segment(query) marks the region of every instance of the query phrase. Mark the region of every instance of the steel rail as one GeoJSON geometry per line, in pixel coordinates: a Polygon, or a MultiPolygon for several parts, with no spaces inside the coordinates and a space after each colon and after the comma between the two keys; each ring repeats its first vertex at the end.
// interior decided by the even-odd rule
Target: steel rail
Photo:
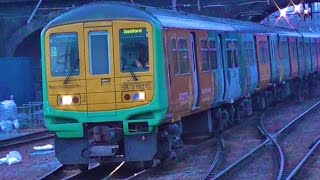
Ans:
{"type": "MultiPolygon", "coordinates": [[[[275,140],[284,132],[294,125],[295,124],[300,120],[304,118],[306,115],[310,113],[314,110],[320,105],[320,101],[319,101],[311,107],[307,109],[304,113],[301,114],[284,127],[276,133],[271,135],[270,138],[267,139],[262,143],[255,148],[235,162],[230,165],[226,168],[217,174],[213,179],[217,179],[222,178],[222,177],[233,169],[237,167],[238,165],[251,156],[259,150],[268,143],[273,140],[271,139],[275,140]]],[[[282,173],[283,175],[283,171],[282,169],[282,173]]]]}
{"type": "Polygon", "coordinates": [[[55,136],[52,134],[48,134],[48,132],[47,130],[43,130],[43,131],[36,132],[20,136],[8,139],[2,140],[0,142],[0,150],[5,149],[10,147],[24,144],[28,143],[42,140],[47,139],[53,138],[55,136]]]}
{"type": "MultiPolygon", "coordinates": [[[[180,153],[178,153],[176,158],[181,158],[181,157],[186,155],[187,153],[192,151],[210,142],[214,140],[213,136],[212,138],[210,138],[193,146],[186,149],[180,153]]],[[[143,170],[133,174],[133,175],[130,176],[126,178],[123,179],[125,180],[130,180],[134,178],[137,178],[149,172],[155,168],[156,168],[161,164],[163,163],[159,162],[155,164],[154,164],[152,168],[143,170]]],[[[167,163],[171,163],[174,161],[172,160],[168,162],[164,162],[167,163]]]]}
{"type": "Polygon", "coordinates": [[[222,139],[221,134],[219,134],[218,149],[217,149],[214,161],[212,162],[210,166],[207,170],[205,174],[202,178],[202,180],[205,180],[213,176],[214,175],[213,172],[217,165],[219,161],[223,148],[224,148],[222,143],[223,143],[222,139]]]}
{"type": "Polygon", "coordinates": [[[320,137],[315,144],[314,144],[310,150],[298,164],[294,169],[289,175],[286,179],[287,180],[289,180],[293,178],[301,169],[306,162],[311,156],[315,150],[320,144],[320,137]]]}
{"type": "Polygon", "coordinates": [[[260,122],[260,128],[264,135],[267,136],[268,139],[271,140],[272,143],[276,146],[278,153],[278,154],[280,161],[280,165],[278,173],[277,180],[281,180],[282,174],[283,176],[284,169],[285,159],[283,151],[280,145],[277,141],[277,140],[272,137],[271,136],[268,132],[263,124],[262,119],[261,117],[260,122]]]}

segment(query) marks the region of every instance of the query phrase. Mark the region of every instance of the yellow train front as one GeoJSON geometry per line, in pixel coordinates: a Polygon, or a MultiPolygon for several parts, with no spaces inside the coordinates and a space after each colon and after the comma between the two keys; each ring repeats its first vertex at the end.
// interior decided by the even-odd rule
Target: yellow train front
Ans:
{"type": "Polygon", "coordinates": [[[165,76],[156,76],[156,74],[165,74],[163,60],[162,29],[160,23],[149,14],[136,8],[116,3],[95,3],[77,8],[68,12],[53,20],[43,29],[41,37],[42,51],[44,102],[44,111],[47,129],[56,133],[55,147],[57,157],[62,164],[86,164],[94,162],[149,161],[153,159],[157,150],[157,127],[166,117],[168,105],[167,95],[166,86],[165,76]]]}

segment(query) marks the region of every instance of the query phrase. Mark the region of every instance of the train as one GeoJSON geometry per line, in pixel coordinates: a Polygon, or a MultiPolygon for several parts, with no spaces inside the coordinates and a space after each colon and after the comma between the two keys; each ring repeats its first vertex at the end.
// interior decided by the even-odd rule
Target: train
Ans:
{"type": "Polygon", "coordinates": [[[55,155],[63,165],[77,165],[86,171],[89,163],[100,163],[104,164],[122,162],[138,164],[144,167],[150,167],[154,159],[165,160],[174,156],[177,151],[183,147],[183,134],[220,132],[252,114],[256,110],[262,110],[271,104],[281,100],[290,95],[302,100],[308,93],[308,89],[315,86],[319,78],[320,64],[320,34],[281,28],[270,27],[251,22],[203,16],[183,12],[118,2],[94,2],[70,10],[54,19],[44,27],[41,34],[42,68],[45,127],[55,133],[55,155]]]}

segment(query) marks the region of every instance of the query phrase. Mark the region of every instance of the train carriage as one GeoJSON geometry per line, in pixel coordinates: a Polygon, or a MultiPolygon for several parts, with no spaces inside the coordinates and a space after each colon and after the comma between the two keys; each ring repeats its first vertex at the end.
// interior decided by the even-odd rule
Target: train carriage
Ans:
{"type": "MultiPolygon", "coordinates": [[[[123,3],[98,2],[75,8],[51,21],[43,30],[41,36],[44,106],[44,112],[47,128],[56,133],[55,146],[56,156],[62,164],[87,164],[91,162],[107,163],[116,162],[143,162],[150,166],[154,158],[162,159],[169,158],[171,153],[183,145],[181,135],[185,129],[210,133],[215,129],[222,130],[225,125],[244,114],[248,115],[254,105],[253,97],[272,92],[271,83],[277,84],[299,76],[308,79],[309,73],[319,69],[320,55],[320,42],[318,38],[318,48],[311,48],[315,43],[314,37],[309,37],[308,41],[300,36],[295,36],[283,30],[281,32],[258,24],[207,17],[172,11],[123,3]]],[[[261,100],[256,102],[262,104],[261,100]]]]}

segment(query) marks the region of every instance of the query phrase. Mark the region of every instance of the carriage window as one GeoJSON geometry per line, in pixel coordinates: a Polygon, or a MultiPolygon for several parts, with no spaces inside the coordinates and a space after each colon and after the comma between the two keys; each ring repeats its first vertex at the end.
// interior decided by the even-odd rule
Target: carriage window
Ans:
{"type": "Polygon", "coordinates": [[[100,32],[90,32],[89,35],[89,41],[90,67],[90,73],[93,75],[105,74],[109,74],[110,73],[109,56],[109,39],[108,32],[102,31],[100,32]]]}
{"type": "Polygon", "coordinates": [[[260,51],[259,54],[259,61],[263,63],[267,63],[268,62],[269,54],[268,56],[268,51],[267,42],[265,41],[259,41],[258,43],[260,51]]]}
{"type": "Polygon", "coordinates": [[[228,40],[230,41],[226,41],[227,51],[228,67],[231,68],[239,67],[239,63],[238,46],[238,42],[236,41],[232,41],[228,40]]]}
{"type": "Polygon", "coordinates": [[[229,68],[233,68],[233,64],[232,49],[232,42],[230,41],[226,41],[226,46],[227,54],[228,66],[229,68]]]}
{"type": "Polygon", "coordinates": [[[64,33],[60,34],[52,34],[50,37],[50,48],[51,70],[51,74],[53,77],[72,76],[77,76],[80,74],[79,65],[79,56],[78,37],[77,33],[64,33]]]}
{"type": "Polygon", "coordinates": [[[252,65],[254,65],[255,64],[254,59],[254,52],[255,54],[254,50],[253,43],[251,40],[248,44],[249,45],[248,48],[248,56],[247,56],[249,60],[249,64],[252,65]]]}
{"type": "Polygon", "coordinates": [[[251,46],[249,41],[244,41],[243,44],[243,58],[246,65],[252,64],[251,63],[251,57],[252,59],[251,55],[251,51],[250,53],[251,49],[251,46]]]}
{"type": "Polygon", "coordinates": [[[178,53],[177,50],[176,40],[174,37],[171,41],[172,45],[172,56],[174,64],[174,69],[175,75],[178,75],[179,73],[179,67],[177,53],[178,53]]]}
{"type": "Polygon", "coordinates": [[[201,54],[202,64],[202,70],[204,71],[208,71],[210,68],[209,64],[208,49],[208,44],[207,40],[201,40],[200,43],[201,46],[200,47],[201,54]]]}
{"type": "Polygon", "coordinates": [[[301,58],[301,61],[304,56],[304,52],[303,48],[304,48],[303,42],[300,42],[299,45],[300,47],[298,49],[300,60],[301,58]]]}
{"type": "Polygon", "coordinates": [[[283,60],[286,58],[287,50],[287,45],[286,41],[281,41],[280,45],[278,46],[280,46],[279,49],[279,57],[282,61],[283,60]]]}
{"type": "Polygon", "coordinates": [[[233,50],[234,64],[235,67],[239,67],[239,59],[238,46],[238,42],[237,41],[233,41],[233,50]]]}
{"type": "Polygon", "coordinates": [[[289,44],[291,53],[290,53],[293,59],[296,59],[297,57],[297,46],[295,42],[290,42],[289,44]]]}
{"type": "Polygon", "coordinates": [[[137,28],[133,29],[121,29],[120,32],[120,56],[121,62],[122,72],[145,72],[149,70],[149,60],[148,33],[146,29],[147,28],[137,28]]]}
{"type": "Polygon", "coordinates": [[[307,43],[303,44],[306,46],[304,46],[305,52],[305,58],[309,58],[310,57],[309,48],[309,44],[307,43]]]}
{"type": "Polygon", "coordinates": [[[209,40],[209,58],[211,70],[217,69],[217,54],[216,45],[214,40],[209,40]]]}
{"type": "Polygon", "coordinates": [[[184,37],[184,39],[179,39],[178,42],[179,58],[180,62],[180,66],[181,74],[185,74],[189,73],[190,69],[189,68],[189,59],[188,54],[187,41],[184,37]]]}

